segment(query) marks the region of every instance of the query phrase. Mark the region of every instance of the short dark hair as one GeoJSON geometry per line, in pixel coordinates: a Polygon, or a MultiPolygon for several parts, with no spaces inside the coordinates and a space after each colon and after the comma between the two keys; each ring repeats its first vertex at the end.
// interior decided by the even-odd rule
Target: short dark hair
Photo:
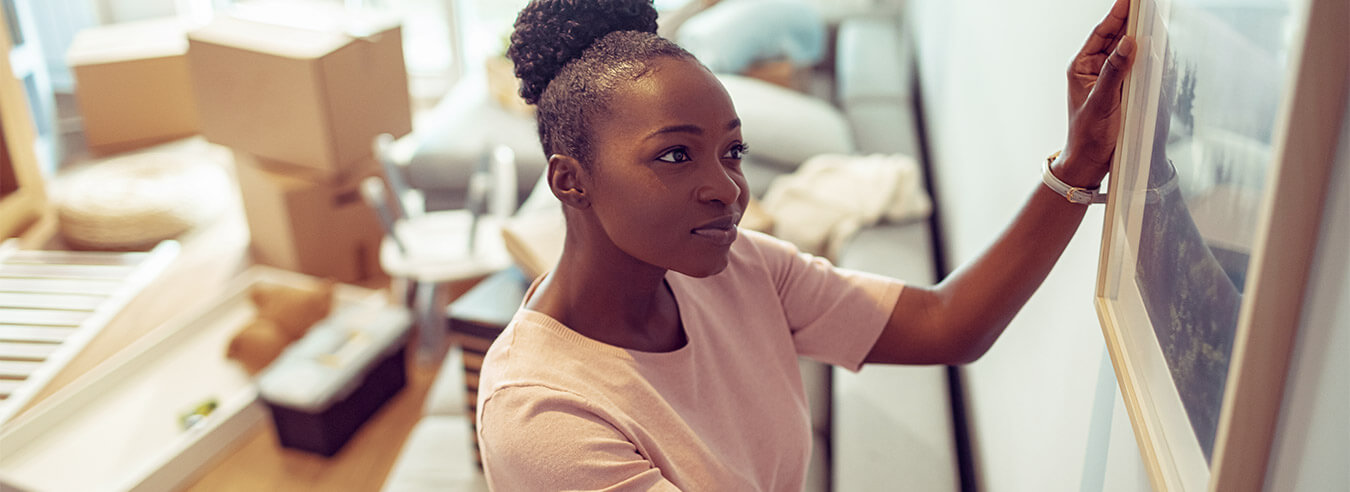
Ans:
{"type": "Polygon", "coordinates": [[[591,156],[587,138],[593,117],[608,109],[608,98],[619,81],[636,79],[647,72],[649,60],[667,56],[694,59],[692,55],[674,43],[655,34],[657,13],[650,0],[534,0],[521,11],[516,20],[507,55],[514,62],[516,76],[521,80],[520,94],[526,102],[535,105],[540,140],[546,155],[560,154],[572,156],[588,167],[591,156]]]}

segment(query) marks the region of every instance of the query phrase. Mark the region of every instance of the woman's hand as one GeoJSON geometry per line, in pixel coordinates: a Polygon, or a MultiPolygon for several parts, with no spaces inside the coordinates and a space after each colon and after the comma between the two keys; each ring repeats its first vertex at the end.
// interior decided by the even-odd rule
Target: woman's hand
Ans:
{"type": "Polygon", "coordinates": [[[1132,63],[1135,44],[1133,39],[1125,36],[1129,7],[1129,0],[1117,0],[1108,14],[1096,27],[1070,65],[1068,72],[1069,131],[1067,143],[1054,172],[1062,180],[1071,185],[1083,187],[1096,187],[1108,172],[1121,126],[1121,88],[1132,63]]]}

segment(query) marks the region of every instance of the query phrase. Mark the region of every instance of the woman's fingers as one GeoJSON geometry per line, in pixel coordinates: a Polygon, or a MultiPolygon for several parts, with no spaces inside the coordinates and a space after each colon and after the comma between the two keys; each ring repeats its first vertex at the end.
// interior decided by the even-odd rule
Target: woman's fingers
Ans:
{"type": "Polygon", "coordinates": [[[1080,55],[1087,55],[1111,53],[1118,40],[1124,36],[1129,12],[1129,0],[1117,0],[1103,20],[1097,25],[1092,34],[1085,43],[1080,55]]]}
{"type": "Polygon", "coordinates": [[[1125,38],[1129,9],[1129,0],[1116,0],[1111,9],[1102,21],[1096,26],[1081,50],[1074,58],[1069,67],[1069,104],[1071,113],[1083,105],[1091,95],[1095,87],[1103,83],[1099,79],[1106,64],[1116,63],[1115,67],[1128,67],[1128,54],[1112,62],[1109,58],[1118,55],[1121,40],[1125,38]]]}
{"type": "Polygon", "coordinates": [[[1123,37],[1115,49],[1100,65],[1100,73],[1086,90],[1090,91],[1080,105],[1070,111],[1069,146],[1075,149],[1075,153],[1087,162],[1102,166],[1103,171],[1109,164],[1121,124],[1120,113],[1123,83],[1131,67],[1136,47],[1133,38],[1123,37]]]}
{"type": "Polygon", "coordinates": [[[1120,125],[1119,113],[1122,87],[1134,59],[1136,44],[1134,38],[1124,35],[1129,5],[1128,0],[1117,0],[1107,17],[1098,25],[1080,53],[1076,55],[1069,69],[1069,113],[1070,129],[1066,146],[1086,165],[1098,167],[1101,173],[1106,172],[1120,125]]]}
{"type": "Polygon", "coordinates": [[[1100,72],[1092,90],[1088,103],[1097,106],[1096,109],[1104,114],[1113,110],[1119,103],[1123,82],[1130,69],[1136,45],[1132,37],[1122,37],[1114,50],[1101,66],[1100,72]]]}

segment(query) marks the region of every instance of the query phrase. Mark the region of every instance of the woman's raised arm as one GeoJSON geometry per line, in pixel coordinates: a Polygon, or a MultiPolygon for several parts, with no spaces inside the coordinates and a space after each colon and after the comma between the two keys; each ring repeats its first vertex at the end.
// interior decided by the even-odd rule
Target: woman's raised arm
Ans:
{"type": "MultiPolygon", "coordinates": [[[[884,330],[868,356],[867,362],[918,364],[959,364],[973,361],[986,352],[1016,314],[1044,280],[1081,223],[1087,205],[1072,202],[1046,186],[1038,186],[1012,222],[987,250],[933,287],[905,287],[884,330]]],[[[1068,69],[1069,134],[1064,149],[1051,165],[1051,173],[1071,187],[1095,189],[1108,173],[1120,126],[1121,87],[1132,62],[1135,42],[1124,35],[1129,5],[1128,0],[1117,0],[1104,20],[1098,24],[1068,69]]]]}

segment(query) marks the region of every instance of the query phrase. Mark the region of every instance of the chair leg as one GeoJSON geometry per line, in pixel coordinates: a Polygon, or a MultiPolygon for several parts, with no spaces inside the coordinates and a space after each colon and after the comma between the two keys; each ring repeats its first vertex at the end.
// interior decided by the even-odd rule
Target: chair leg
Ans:
{"type": "Polygon", "coordinates": [[[417,355],[417,361],[421,364],[434,364],[438,362],[446,339],[447,321],[437,307],[440,292],[443,288],[441,284],[430,282],[416,282],[413,303],[413,314],[416,320],[418,332],[417,355]]]}
{"type": "Polygon", "coordinates": [[[403,277],[392,277],[390,283],[390,299],[396,304],[409,307],[411,310],[413,305],[413,295],[415,291],[415,282],[411,279],[403,277]]]}

